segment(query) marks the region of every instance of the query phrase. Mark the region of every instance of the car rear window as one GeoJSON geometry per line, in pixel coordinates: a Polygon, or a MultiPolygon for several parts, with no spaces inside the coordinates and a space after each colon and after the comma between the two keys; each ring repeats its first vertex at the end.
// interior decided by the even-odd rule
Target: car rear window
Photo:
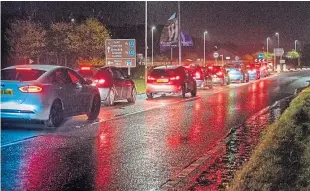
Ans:
{"type": "Polygon", "coordinates": [[[222,70],[222,67],[218,66],[213,66],[212,71],[212,73],[216,73],[222,70]]]}
{"type": "Polygon", "coordinates": [[[151,76],[156,77],[165,76],[170,76],[168,77],[173,76],[177,75],[176,74],[176,71],[173,69],[154,69],[153,71],[152,69],[151,76]]]}
{"type": "Polygon", "coordinates": [[[109,77],[113,77],[112,76],[111,72],[107,69],[101,69],[95,74],[95,78],[109,77]]]}
{"type": "Polygon", "coordinates": [[[78,72],[82,77],[87,78],[93,77],[94,74],[93,71],[89,70],[79,70],[78,72]]]}
{"type": "Polygon", "coordinates": [[[34,69],[16,70],[18,69],[5,69],[1,70],[1,80],[5,80],[20,81],[31,81],[36,80],[46,72],[46,71],[34,69]]]}

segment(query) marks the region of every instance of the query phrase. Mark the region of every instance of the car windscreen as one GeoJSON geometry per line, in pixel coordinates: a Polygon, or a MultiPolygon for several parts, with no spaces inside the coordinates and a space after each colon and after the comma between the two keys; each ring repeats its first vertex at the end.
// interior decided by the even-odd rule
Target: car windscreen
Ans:
{"type": "Polygon", "coordinates": [[[31,81],[36,80],[46,72],[47,71],[41,70],[28,68],[24,69],[20,69],[16,68],[18,69],[2,69],[1,72],[1,80],[21,81],[31,81]]]}
{"type": "Polygon", "coordinates": [[[242,67],[239,65],[226,65],[226,68],[231,69],[231,68],[235,68],[238,69],[242,67]]]}
{"type": "Polygon", "coordinates": [[[94,77],[97,79],[98,78],[103,78],[104,77],[111,78],[112,76],[111,72],[107,69],[100,69],[95,75],[94,77]]]}
{"type": "Polygon", "coordinates": [[[162,77],[160,76],[168,77],[175,76],[176,74],[175,70],[173,69],[154,69],[153,71],[152,69],[151,76],[156,77],[162,77]]]}

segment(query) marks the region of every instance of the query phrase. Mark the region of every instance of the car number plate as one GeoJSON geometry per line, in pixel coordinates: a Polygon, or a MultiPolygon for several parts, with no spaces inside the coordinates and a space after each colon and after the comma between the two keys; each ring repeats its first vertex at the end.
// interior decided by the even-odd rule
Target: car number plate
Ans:
{"type": "Polygon", "coordinates": [[[5,89],[7,90],[1,90],[1,94],[12,95],[13,95],[13,90],[9,89],[5,89]]]}
{"type": "Polygon", "coordinates": [[[168,79],[157,79],[156,83],[157,82],[168,82],[168,79]]]}

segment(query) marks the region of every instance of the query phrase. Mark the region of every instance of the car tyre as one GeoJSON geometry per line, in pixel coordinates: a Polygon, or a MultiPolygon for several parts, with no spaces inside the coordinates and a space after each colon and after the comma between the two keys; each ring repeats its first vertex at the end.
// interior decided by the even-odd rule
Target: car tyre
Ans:
{"type": "Polygon", "coordinates": [[[100,112],[101,102],[100,97],[99,95],[95,95],[93,100],[92,105],[90,112],[90,113],[87,114],[88,118],[88,120],[93,120],[97,119],[98,116],[100,112]]]}
{"type": "Polygon", "coordinates": [[[45,120],[45,125],[48,127],[59,127],[63,121],[64,119],[64,117],[62,105],[60,100],[56,100],[52,105],[50,111],[49,118],[46,122],[45,120]]]}
{"type": "Polygon", "coordinates": [[[131,97],[126,100],[130,103],[135,103],[136,101],[136,93],[137,95],[136,89],[137,88],[133,87],[131,93],[131,97]]]}
{"type": "Polygon", "coordinates": [[[191,96],[194,97],[197,95],[197,86],[195,85],[193,90],[191,92],[191,96]]]}
{"type": "Polygon", "coordinates": [[[186,87],[184,83],[181,88],[181,94],[182,98],[185,98],[186,92],[186,87]]]}
{"type": "Polygon", "coordinates": [[[114,105],[115,97],[115,92],[112,88],[109,92],[109,93],[106,99],[103,103],[105,104],[103,105],[110,106],[114,105]]]}
{"type": "Polygon", "coordinates": [[[146,94],[148,99],[152,99],[153,97],[153,93],[148,93],[146,94]]]}

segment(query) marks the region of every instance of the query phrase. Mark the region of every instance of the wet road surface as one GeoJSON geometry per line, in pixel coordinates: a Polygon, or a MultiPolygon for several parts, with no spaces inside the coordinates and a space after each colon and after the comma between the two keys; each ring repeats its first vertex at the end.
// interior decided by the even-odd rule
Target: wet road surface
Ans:
{"type": "Polygon", "coordinates": [[[130,105],[124,102],[112,107],[102,107],[98,121],[88,123],[85,116],[80,116],[68,119],[61,127],[55,130],[43,130],[38,126],[33,125],[25,129],[20,127],[2,126],[1,143],[1,156],[2,190],[150,190],[160,188],[170,179],[178,175],[181,171],[211,148],[214,144],[223,139],[232,128],[242,124],[254,114],[278,100],[293,94],[296,88],[307,86],[310,74],[306,72],[287,73],[246,84],[235,84],[225,87],[218,86],[211,90],[203,90],[198,92],[198,97],[183,99],[177,96],[156,98],[147,101],[144,95],[139,96],[136,105],[130,105]]]}

